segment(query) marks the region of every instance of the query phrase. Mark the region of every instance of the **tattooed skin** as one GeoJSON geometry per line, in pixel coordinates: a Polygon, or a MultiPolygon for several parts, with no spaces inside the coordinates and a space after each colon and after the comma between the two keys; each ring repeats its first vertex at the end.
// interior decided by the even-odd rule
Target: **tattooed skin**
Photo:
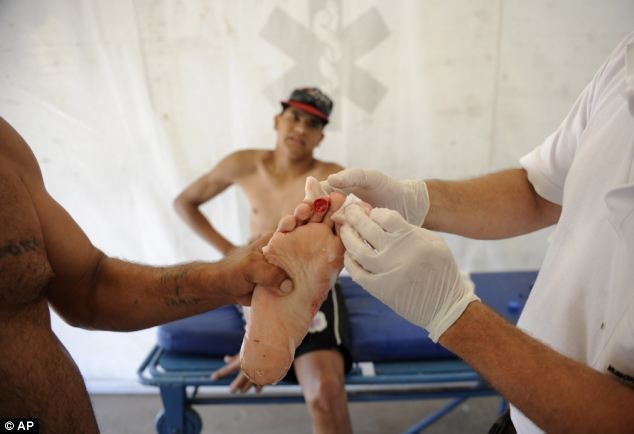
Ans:
{"type": "Polygon", "coordinates": [[[189,298],[183,298],[178,296],[176,297],[171,297],[166,299],[165,302],[167,306],[173,307],[186,306],[195,305],[199,304],[202,300],[202,298],[193,297],[189,298]]]}
{"type": "MultiPolygon", "coordinates": [[[[54,201],[45,193],[37,164],[27,145],[4,120],[0,117],[0,415],[4,417],[36,416],[40,418],[40,433],[95,434],[99,432],[86,389],[80,372],[51,328],[49,298],[55,277],[51,258],[62,258],[58,263],[67,264],[68,255],[73,258],[73,240],[83,241],[82,234],[54,201]],[[59,224],[54,236],[47,238],[45,229],[59,224]],[[60,252],[60,246],[70,246],[70,251],[60,252]],[[41,225],[45,221],[53,226],[41,225]]],[[[68,269],[58,269],[60,275],[68,269]]],[[[75,300],[72,293],[68,300],[75,300]]]]}
{"type": "Polygon", "coordinates": [[[187,270],[173,270],[169,271],[164,271],[164,272],[160,279],[161,284],[167,286],[173,286],[173,296],[166,297],[164,301],[167,306],[174,307],[196,305],[200,303],[203,299],[199,297],[186,297],[181,294],[182,289],[180,284],[187,274],[187,270]]]}
{"type": "Polygon", "coordinates": [[[35,238],[25,238],[16,240],[10,239],[0,245],[0,301],[11,304],[16,303],[20,304],[34,300],[40,296],[53,274],[40,241],[35,238]]]}
{"type": "Polygon", "coordinates": [[[25,239],[17,241],[10,240],[0,247],[0,259],[6,256],[17,256],[25,252],[36,251],[40,244],[38,242],[35,238],[31,239],[25,239]]]}

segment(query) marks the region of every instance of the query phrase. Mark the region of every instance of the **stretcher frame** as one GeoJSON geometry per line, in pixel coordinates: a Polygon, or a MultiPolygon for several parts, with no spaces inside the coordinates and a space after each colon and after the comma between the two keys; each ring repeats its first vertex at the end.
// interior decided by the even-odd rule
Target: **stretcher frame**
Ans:
{"type": "MultiPolygon", "coordinates": [[[[150,352],[137,371],[139,381],[145,385],[158,387],[164,408],[157,416],[155,426],[158,434],[199,434],[202,429],[202,420],[192,406],[205,405],[289,404],[305,402],[299,385],[282,382],[266,387],[261,393],[231,394],[228,387],[233,377],[229,377],[214,381],[210,379],[211,373],[225,364],[222,357],[175,353],[162,349],[157,345],[150,352]]],[[[403,434],[420,433],[468,399],[472,398],[499,395],[472,368],[457,358],[392,362],[355,362],[352,369],[345,377],[345,386],[349,402],[403,401],[410,400],[449,399],[447,403],[405,430],[403,434]]],[[[478,278],[472,274],[477,288],[479,284],[495,286],[506,285],[521,286],[520,294],[523,299],[528,295],[536,276],[536,272],[505,272],[501,273],[479,273],[478,278]]],[[[511,320],[516,320],[524,302],[513,300],[507,304],[511,320]]],[[[500,399],[500,413],[504,410],[506,402],[500,399]]]]}
{"type": "MultiPolygon", "coordinates": [[[[142,384],[159,387],[164,409],[155,420],[158,434],[197,434],[201,432],[202,422],[192,405],[251,404],[284,404],[305,402],[300,387],[286,383],[266,387],[262,393],[231,394],[228,389],[229,378],[214,382],[209,378],[212,371],[224,365],[223,359],[206,356],[191,356],[169,353],[156,345],[138,370],[139,379],[142,384]],[[161,367],[161,361],[171,357],[170,364],[182,363],[182,370],[168,371],[161,367]]],[[[349,402],[365,402],[434,399],[452,398],[450,402],[433,412],[405,431],[404,434],[419,433],[469,398],[485,396],[494,396],[498,393],[466,364],[457,358],[444,360],[376,363],[370,362],[355,363],[350,373],[346,375],[346,389],[349,402]]]]}

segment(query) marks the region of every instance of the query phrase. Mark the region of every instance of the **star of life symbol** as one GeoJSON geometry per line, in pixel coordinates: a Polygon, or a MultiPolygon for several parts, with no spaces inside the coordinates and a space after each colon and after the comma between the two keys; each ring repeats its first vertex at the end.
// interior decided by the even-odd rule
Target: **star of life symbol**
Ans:
{"type": "Polygon", "coordinates": [[[343,95],[367,113],[372,113],[386,94],[387,88],[367,71],[356,65],[356,61],[371,51],[390,35],[389,30],[376,8],[369,9],[344,27],[341,23],[341,0],[309,0],[309,15],[308,26],[300,23],[281,9],[276,7],[269,17],[260,34],[262,38],[281,50],[294,61],[294,65],[280,78],[266,87],[264,91],[268,98],[276,104],[293,88],[308,86],[318,86],[335,101],[335,109],[331,118],[331,124],[338,124],[339,112],[336,108],[337,103],[343,95]]]}

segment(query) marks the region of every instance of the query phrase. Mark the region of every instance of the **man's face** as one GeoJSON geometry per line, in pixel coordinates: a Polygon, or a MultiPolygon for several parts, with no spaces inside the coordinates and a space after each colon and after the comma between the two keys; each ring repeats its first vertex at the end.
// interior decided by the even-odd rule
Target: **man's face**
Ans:
{"type": "Polygon", "coordinates": [[[312,154],[315,147],[317,147],[323,138],[323,121],[317,117],[294,107],[288,107],[280,114],[275,117],[275,128],[278,133],[277,146],[283,146],[288,151],[291,158],[298,158],[312,154]]]}

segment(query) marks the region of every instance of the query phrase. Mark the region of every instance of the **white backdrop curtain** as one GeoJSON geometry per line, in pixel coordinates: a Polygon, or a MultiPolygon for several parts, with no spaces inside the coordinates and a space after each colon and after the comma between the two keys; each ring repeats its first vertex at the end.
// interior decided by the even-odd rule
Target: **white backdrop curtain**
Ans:
{"type": "MultiPolygon", "coordinates": [[[[0,5],[0,113],[27,139],[39,159],[49,191],[73,216],[96,245],[110,255],[144,263],[161,265],[195,259],[214,260],[220,256],[185,227],[170,208],[173,198],[186,185],[232,151],[249,147],[270,148],[274,145],[273,119],[281,100],[297,85],[317,85],[335,99],[334,119],[316,156],[348,166],[377,168],[397,178],[462,178],[516,165],[519,157],[539,144],[556,127],[576,97],[617,42],[634,27],[634,3],[630,0],[512,0],[396,1],[328,0],[237,0],[152,1],[148,0],[1,0],[0,5]]],[[[75,330],[54,317],[53,327],[76,360],[91,389],[133,387],[136,368],[155,340],[154,329],[128,334],[75,330]]],[[[450,236],[445,237],[464,270],[538,269],[547,243],[548,230],[536,234],[498,242],[469,241],[450,236]]],[[[237,244],[246,241],[248,208],[244,197],[233,187],[204,208],[221,231],[237,244]]]]}

